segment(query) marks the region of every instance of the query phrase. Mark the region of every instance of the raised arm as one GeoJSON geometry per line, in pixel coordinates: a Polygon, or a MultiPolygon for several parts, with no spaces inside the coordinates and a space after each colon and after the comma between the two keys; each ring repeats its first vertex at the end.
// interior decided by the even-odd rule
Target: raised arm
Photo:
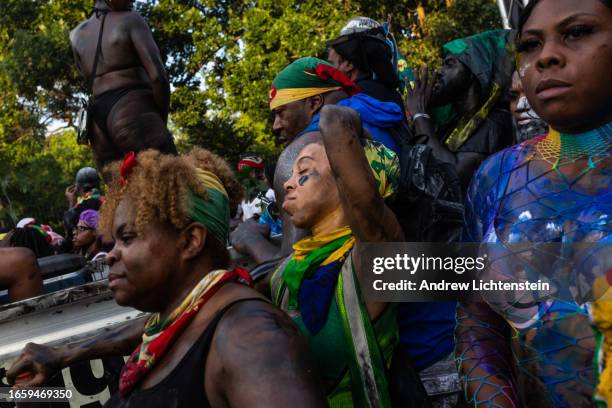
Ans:
{"type": "Polygon", "coordinates": [[[75,363],[110,356],[120,356],[130,354],[140,342],[146,317],[144,317],[116,327],[95,337],[81,341],[57,346],[51,346],[28,343],[18,358],[6,374],[8,383],[24,387],[41,386],[59,371],[75,363]],[[17,379],[19,374],[25,374],[24,379],[17,379]]]}
{"type": "Polygon", "coordinates": [[[163,121],[167,122],[170,100],[170,87],[168,78],[160,54],[159,50],[152,36],[150,29],[142,17],[136,13],[130,13],[129,26],[131,40],[142,64],[151,82],[154,97],[161,114],[163,121]]]}
{"type": "Polygon", "coordinates": [[[205,385],[211,406],[283,408],[318,407],[326,407],[327,403],[319,375],[315,367],[306,342],[288,316],[271,305],[260,301],[249,301],[233,306],[221,320],[215,334],[207,362],[205,385]]]}
{"type": "MultiPolygon", "coordinates": [[[[455,165],[460,180],[464,190],[466,189],[474,172],[486,157],[484,154],[473,152],[453,152],[447,148],[445,144],[441,142],[435,132],[431,118],[428,115],[427,109],[431,96],[434,82],[428,75],[427,65],[425,63],[419,71],[415,70],[414,88],[406,79],[406,99],[405,103],[408,116],[413,118],[414,137],[411,143],[418,144],[424,144],[428,146],[432,149],[434,156],[438,159],[455,165]]],[[[495,134],[493,139],[497,137],[495,134]]]]}
{"type": "Polygon", "coordinates": [[[357,241],[370,242],[395,241],[403,241],[404,237],[400,226],[394,214],[385,204],[383,199],[379,193],[370,165],[367,160],[360,142],[360,137],[363,131],[360,119],[357,113],[350,109],[338,106],[324,106],[321,113],[320,128],[325,148],[332,171],[335,177],[344,210],[357,241]]]}

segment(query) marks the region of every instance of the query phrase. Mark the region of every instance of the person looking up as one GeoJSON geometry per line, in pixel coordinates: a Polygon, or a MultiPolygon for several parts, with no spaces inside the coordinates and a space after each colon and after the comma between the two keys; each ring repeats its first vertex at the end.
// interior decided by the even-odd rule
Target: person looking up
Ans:
{"type": "Polygon", "coordinates": [[[281,206],[295,226],[311,231],[312,235],[295,243],[293,253],[282,262],[271,278],[272,299],[276,305],[287,311],[308,340],[327,387],[329,405],[390,407],[390,394],[385,376],[396,339],[397,325],[394,307],[379,303],[369,303],[360,298],[358,286],[365,284],[365,274],[358,262],[363,242],[402,241],[404,235],[393,213],[384,203],[384,198],[392,195],[397,187],[399,164],[397,157],[380,143],[369,141],[362,148],[363,129],[357,113],[353,110],[337,106],[324,106],[321,112],[320,131],[321,139],[303,147],[293,165],[291,177],[284,183],[285,196],[281,206]],[[363,337],[367,332],[374,333],[375,338],[363,337]]]}

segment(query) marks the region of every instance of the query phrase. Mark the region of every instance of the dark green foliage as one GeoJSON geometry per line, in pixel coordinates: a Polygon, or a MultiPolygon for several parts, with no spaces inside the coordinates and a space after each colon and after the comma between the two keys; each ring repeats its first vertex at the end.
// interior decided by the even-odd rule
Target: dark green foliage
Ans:
{"type": "MultiPolygon", "coordinates": [[[[173,88],[170,125],[182,152],[195,145],[206,147],[226,157],[234,166],[240,154],[246,151],[255,151],[266,157],[273,157],[279,150],[272,135],[268,101],[269,84],[277,72],[294,59],[310,55],[325,57],[327,41],[335,37],[346,20],[358,15],[367,15],[382,21],[392,14],[392,29],[411,66],[418,66],[422,62],[437,63],[441,44],[451,39],[498,27],[499,21],[494,0],[455,0],[448,10],[446,1],[386,0],[373,1],[321,0],[314,1],[272,0],[142,0],[135,3],[138,10],[148,21],[165,62],[173,88]],[[416,7],[423,3],[426,19],[418,21],[416,7]]],[[[59,223],[65,204],[64,190],[78,168],[91,162],[89,150],[75,144],[71,127],[84,86],[73,62],[68,37],[70,30],[87,17],[93,6],[93,0],[2,0],[0,16],[0,176],[0,226],[23,216],[37,216],[44,222],[59,223]],[[49,126],[68,125],[68,131],[48,138],[49,126]]]]}

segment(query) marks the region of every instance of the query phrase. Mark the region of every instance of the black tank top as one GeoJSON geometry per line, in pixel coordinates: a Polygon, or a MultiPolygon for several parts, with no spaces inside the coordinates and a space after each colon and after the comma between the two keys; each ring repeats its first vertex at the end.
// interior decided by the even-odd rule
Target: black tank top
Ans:
{"type": "Polygon", "coordinates": [[[245,298],[232,302],[219,311],[198,339],[168,376],[154,386],[150,388],[133,391],[126,400],[122,400],[117,392],[104,406],[104,408],[191,408],[195,407],[202,408],[211,407],[204,388],[204,378],[207,357],[216,328],[223,315],[235,304],[246,301],[267,301],[261,298],[245,298]]]}

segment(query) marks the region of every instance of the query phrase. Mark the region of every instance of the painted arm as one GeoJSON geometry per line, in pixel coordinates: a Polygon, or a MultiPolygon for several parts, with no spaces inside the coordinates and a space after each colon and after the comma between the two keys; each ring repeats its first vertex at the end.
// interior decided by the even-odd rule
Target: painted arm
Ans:
{"type": "MultiPolygon", "coordinates": [[[[455,357],[467,400],[471,406],[502,407],[519,407],[511,348],[511,338],[512,330],[503,317],[496,313],[485,303],[460,303],[457,308],[457,322],[455,330],[455,357]]],[[[468,242],[483,242],[487,225],[491,223],[492,217],[495,212],[494,206],[496,187],[501,173],[500,160],[493,156],[477,171],[469,188],[465,204],[466,210],[463,241],[468,242]]]]}
{"type": "Polygon", "coordinates": [[[486,303],[459,303],[457,310],[457,323],[455,331],[456,348],[455,353],[458,368],[468,404],[475,407],[515,408],[519,406],[516,389],[512,355],[510,344],[511,329],[504,319],[493,311],[486,303]]]}
{"type": "Polygon", "coordinates": [[[387,207],[379,193],[370,165],[366,158],[360,139],[363,132],[360,119],[355,111],[343,107],[330,105],[323,107],[321,115],[320,128],[328,159],[336,180],[344,210],[357,241],[369,242],[400,241],[404,239],[402,230],[392,210],[387,207]]]}
{"type": "Polygon", "coordinates": [[[324,389],[305,340],[300,334],[298,329],[286,314],[267,303],[258,302],[244,302],[231,308],[221,320],[215,334],[207,362],[205,385],[211,406],[248,407],[290,407],[327,407],[324,389]]]}
{"type": "Polygon", "coordinates": [[[130,35],[133,45],[146,72],[150,80],[152,86],[154,98],[161,114],[163,121],[167,122],[170,100],[170,85],[159,50],[153,38],[150,30],[143,18],[136,13],[131,13],[131,17],[129,21],[130,35]]]}
{"type": "MultiPolygon", "coordinates": [[[[377,188],[376,181],[372,173],[372,169],[366,158],[360,139],[363,133],[361,122],[357,113],[350,109],[338,106],[329,105],[323,107],[321,114],[320,127],[328,159],[337,184],[342,205],[350,226],[356,239],[356,244],[353,253],[353,259],[357,275],[362,286],[367,284],[369,270],[362,270],[361,261],[361,249],[360,242],[394,242],[404,241],[404,237],[401,227],[391,209],[387,207],[377,188]]],[[[385,310],[386,303],[367,302],[368,313],[373,320],[385,310]]]]}
{"type": "Polygon", "coordinates": [[[118,326],[93,338],[64,345],[52,346],[28,343],[18,358],[7,372],[7,381],[11,384],[17,382],[18,386],[25,387],[41,386],[59,371],[78,362],[111,356],[120,356],[130,354],[140,342],[146,316],[118,326]],[[18,380],[17,375],[26,373],[31,374],[24,380],[18,380]]]}

